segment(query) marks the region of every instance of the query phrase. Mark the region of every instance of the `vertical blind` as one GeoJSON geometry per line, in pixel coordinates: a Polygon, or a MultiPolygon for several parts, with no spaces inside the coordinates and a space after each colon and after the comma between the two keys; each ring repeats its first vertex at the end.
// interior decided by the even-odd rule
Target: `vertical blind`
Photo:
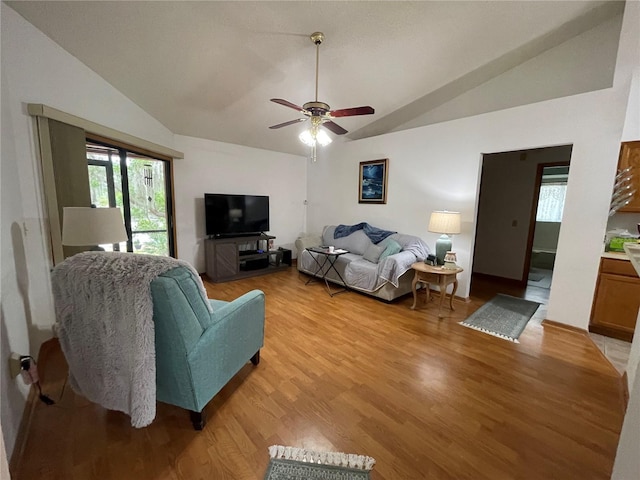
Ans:
{"type": "Polygon", "coordinates": [[[536,217],[536,221],[541,222],[561,222],[564,207],[567,184],[565,183],[547,183],[542,185],[541,184],[536,217]]]}

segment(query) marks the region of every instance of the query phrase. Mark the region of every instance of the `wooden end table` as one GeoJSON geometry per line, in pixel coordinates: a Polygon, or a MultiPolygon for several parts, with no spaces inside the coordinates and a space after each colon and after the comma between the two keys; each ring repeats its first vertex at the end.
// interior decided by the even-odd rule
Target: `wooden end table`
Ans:
{"type": "Polygon", "coordinates": [[[426,292],[427,304],[430,300],[430,283],[437,284],[440,289],[440,299],[438,313],[438,318],[442,318],[441,310],[444,299],[446,295],[446,290],[448,285],[453,284],[453,288],[450,296],[449,307],[454,312],[453,299],[458,286],[457,274],[464,270],[458,267],[455,269],[445,269],[440,266],[432,266],[428,265],[423,262],[415,262],[411,267],[415,273],[412,283],[412,289],[414,301],[411,310],[415,309],[417,301],[417,283],[421,282],[426,284],[426,292]]]}

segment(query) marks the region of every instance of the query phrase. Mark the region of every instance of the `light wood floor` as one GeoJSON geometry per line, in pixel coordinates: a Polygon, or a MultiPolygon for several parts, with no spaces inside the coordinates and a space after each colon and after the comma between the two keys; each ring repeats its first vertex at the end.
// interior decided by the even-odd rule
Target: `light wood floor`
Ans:
{"type": "Polygon", "coordinates": [[[267,300],[266,337],[260,366],[247,365],[208,405],[208,423],[202,432],[194,431],[185,410],[159,403],[156,420],[147,429],[132,429],[127,416],[101,408],[74,394],[65,383],[66,365],[55,340],[44,345],[39,364],[45,392],[57,402],[52,406],[36,403],[22,459],[17,465],[14,480],[79,479],[208,479],[262,479],[268,462],[267,446],[274,444],[365,454],[378,460],[371,479],[609,479],[623,416],[620,378],[585,335],[531,321],[518,345],[457,325],[492,295],[491,286],[475,283],[472,302],[455,301],[456,311],[438,321],[435,301],[411,311],[411,297],[389,304],[352,292],[329,298],[323,284],[304,285],[305,277],[292,270],[225,284],[206,284],[211,298],[232,299],[253,288],[264,289],[267,300]]]}

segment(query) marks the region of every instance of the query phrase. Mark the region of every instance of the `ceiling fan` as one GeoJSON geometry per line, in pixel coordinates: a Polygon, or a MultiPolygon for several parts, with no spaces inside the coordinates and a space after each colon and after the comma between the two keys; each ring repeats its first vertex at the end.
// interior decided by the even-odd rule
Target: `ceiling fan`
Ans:
{"type": "Polygon", "coordinates": [[[271,129],[276,129],[306,121],[309,117],[311,121],[311,125],[310,129],[303,132],[299,137],[302,142],[310,146],[315,147],[317,143],[325,145],[331,142],[331,138],[319,127],[323,126],[335,134],[340,135],[348,133],[348,131],[339,125],[333,122],[333,118],[372,114],[376,111],[371,106],[365,106],[334,110],[332,110],[328,104],[318,101],[318,80],[319,58],[319,47],[325,39],[323,32],[316,32],[310,35],[311,40],[316,46],[316,66],[315,101],[305,103],[302,107],[283,99],[275,98],[271,99],[271,101],[298,111],[306,116],[268,127],[271,129]]]}

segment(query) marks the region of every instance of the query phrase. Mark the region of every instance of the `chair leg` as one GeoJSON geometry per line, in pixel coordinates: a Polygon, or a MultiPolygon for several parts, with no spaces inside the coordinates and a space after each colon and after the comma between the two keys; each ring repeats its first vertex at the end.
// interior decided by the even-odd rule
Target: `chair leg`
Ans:
{"type": "Polygon", "coordinates": [[[258,350],[255,354],[255,355],[251,357],[251,363],[255,366],[257,366],[259,364],[260,360],[260,351],[258,350]]]}
{"type": "Polygon", "coordinates": [[[201,412],[191,411],[190,410],[190,415],[193,426],[195,430],[199,431],[203,430],[204,427],[206,422],[205,417],[205,413],[204,408],[201,412]]]}

